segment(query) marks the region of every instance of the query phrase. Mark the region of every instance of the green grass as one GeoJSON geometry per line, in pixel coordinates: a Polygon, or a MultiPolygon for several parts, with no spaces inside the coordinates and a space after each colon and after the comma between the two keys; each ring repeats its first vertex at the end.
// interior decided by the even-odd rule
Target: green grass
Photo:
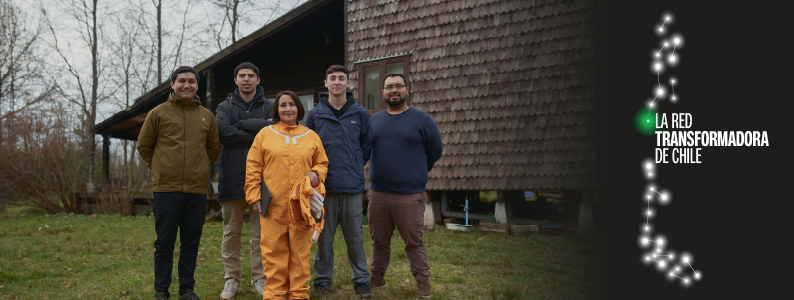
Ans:
{"type": "MultiPolygon", "coordinates": [[[[54,215],[27,214],[0,216],[0,299],[152,299],[154,222],[152,216],[136,216],[100,215],[93,217],[82,215],[54,215]]],[[[434,299],[603,299],[603,248],[599,237],[585,235],[508,237],[503,235],[485,235],[477,232],[455,233],[439,228],[425,233],[434,299]]],[[[219,223],[207,223],[204,228],[196,274],[196,292],[204,299],[216,299],[223,287],[224,272],[220,252],[223,226],[219,223]]],[[[415,296],[415,285],[402,241],[396,233],[392,245],[391,263],[385,277],[390,288],[375,291],[377,299],[403,299],[415,296]]],[[[331,299],[353,299],[350,267],[346,256],[344,240],[340,228],[336,234],[335,251],[334,292],[331,299]]],[[[243,255],[243,279],[238,299],[259,299],[250,289],[248,255],[243,255]]],[[[370,263],[372,243],[365,228],[365,249],[370,263]]],[[[178,283],[175,265],[171,293],[176,294],[178,283]]],[[[243,241],[250,237],[250,226],[244,226],[243,241]]]]}

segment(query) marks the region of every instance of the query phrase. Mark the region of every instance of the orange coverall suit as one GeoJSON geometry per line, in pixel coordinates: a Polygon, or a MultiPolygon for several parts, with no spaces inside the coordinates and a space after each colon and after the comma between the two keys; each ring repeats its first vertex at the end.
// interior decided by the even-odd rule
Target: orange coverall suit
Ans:
{"type": "Polygon", "coordinates": [[[263,293],[263,299],[283,299],[283,295],[287,294],[287,299],[308,299],[309,286],[304,284],[310,279],[310,267],[309,260],[314,228],[300,218],[300,207],[295,206],[295,210],[290,210],[290,198],[296,183],[310,171],[316,171],[321,183],[326,179],[328,160],[321,141],[318,135],[304,126],[298,125],[291,126],[280,123],[264,128],[257,134],[247,156],[245,189],[247,202],[251,204],[261,200],[261,190],[260,183],[263,178],[271,193],[272,197],[265,218],[260,215],[261,233],[261,246],[264,271],[267,279],[263,293]]]}

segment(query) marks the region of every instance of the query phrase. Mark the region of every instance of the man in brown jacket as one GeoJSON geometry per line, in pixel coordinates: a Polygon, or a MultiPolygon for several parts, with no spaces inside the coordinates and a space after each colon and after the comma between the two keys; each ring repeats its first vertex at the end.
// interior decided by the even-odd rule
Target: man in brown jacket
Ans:
{"type": "Polygon", "coordinates": [[[200,300],[193,290],[195,284],[193,277],[196,265],[196,260],[206,209],[209,166],[215,160],[220,152],[221,147],[214,115],[208,109],[204,108],[196,95],[199,75],[192,67],[183,66],[176,69],[170,77],[172,90],[167,102],[159,105],[149,112],[139,134],[138,147],[139,153],[152,172],[153,200],[153,211],[157,236],[154,247],[155,300],[169,299],[170,294],[168,290],[171,283],[174,243],[179,228],[181,242],[178,267],[179,277],[179,300],[200,300]]]}

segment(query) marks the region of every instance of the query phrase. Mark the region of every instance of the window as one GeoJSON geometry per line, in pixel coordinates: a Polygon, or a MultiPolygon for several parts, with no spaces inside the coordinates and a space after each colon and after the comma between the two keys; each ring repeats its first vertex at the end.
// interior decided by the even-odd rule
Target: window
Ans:
{"type": "Polygon", "coordinates": [[[358,65],[359,79],[358,101],[369,111],[370,115],[382,110],[386,109],[386,105],[382,97],[382,82],[386,75],[391,74],[402,74],[409,79],[409,56],[406,55],[398,57],[390,58],[380,60],[363,62],[358,65]]]}
{"type": "Polygon", "coordinates": [[[303,105],[305,112],[303,119],[300,120],[300,124],[305,125],[306,123],[306,119],[308,115],[308,113],[314,106],[314,95],[312,94],[304,94],[302,95],[298,95],[298,96],[300,100],[303,105]]]}

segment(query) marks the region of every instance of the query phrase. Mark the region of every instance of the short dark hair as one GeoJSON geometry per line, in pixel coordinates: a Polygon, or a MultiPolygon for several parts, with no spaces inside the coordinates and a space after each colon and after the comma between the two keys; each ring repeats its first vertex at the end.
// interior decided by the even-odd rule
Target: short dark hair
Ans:
{"type": "Polygon", "coordinates": [[[346,74],[346,78],[349,80],[350,80],[349,73],[347,69],[344,66],[340,65],[333,65],[327,69],[325,76],[326,80],[329,74],[336,72],[343,72],[346,74]]]}
{"type": "Polygon", "coordinates": [[[180,66],[171,74],[170,79],[171,83],[174,83],[176,80],[178,75],[183,73],[187,73],[189,72],[194,74],[196,78],[196,81],[199,82],[199,77],[200,79],[198,72],[193,68],[189,66],[180,66]]]}
{"type": "Polygon", "coordinates": [[[396,74],[389,74],[385,76],[383,81],[382,88],[382,89],[385,88],[385,80],[391,77],[398,77],[402,78],[406,87],[408,87],[408,81],[404,76],[404,75],[394,73],[396,74]]]}
{"type": "Polygon", "coordinates": [[[277,123],[281,121],[280,117],[278,113],[279,101],[282,96],[290,96],[293,100],[298,110],[297,122],[299,123],[303,118],[305,114],[305,110],[298,96],[292,91],[287,90],[279,92],[275,98],[274,103],[272,114],[272,120],[277,123]]]}
{"type": "Polygon", "coordinates": [[[249,69],[253,71],[256,75],[258,79],[260,77],[260,73],[258,68],[253,64],[249,62],[244,62],[237,66],[234,70],[234,76],[235,78],[238,74],[239,70],[244,69],[249,69]]]}

